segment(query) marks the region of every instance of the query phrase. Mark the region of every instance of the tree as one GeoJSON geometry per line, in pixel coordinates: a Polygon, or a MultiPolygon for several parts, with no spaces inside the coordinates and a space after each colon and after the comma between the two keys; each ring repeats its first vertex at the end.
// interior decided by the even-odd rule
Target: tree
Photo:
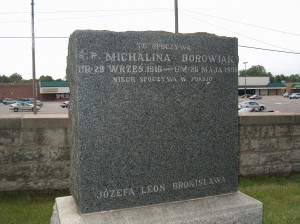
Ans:
{"type": "Polygon", "coordinates": [[[10,83],[10,81],[9,77],[8,77],[4,75],[1,76],[0,74],[0,83],[10,83]]]}
{"type": "Polygon", "coordinates": [[[289,76],[284,76],[282,73],[281,75],[277,75],[275,76],[273,81],[271,82],[285,82],[289,81],[289,76]]]}
{"type": "Polygon", "coordinates": [[[289,82],[300,82],[300,78],[299,74],[293,74],[289,76],[289,82]]]}
{"type": "Polygon", "coordinates": [[[300,82],[300,75],[298,74],[293,74],[289,76],[286,76],[282,74],[281,75],[277,75],[274,77],[269,71],[268,73],[264,67],[265,66],[257,65],[256,66],[252,66],[251,68],[244,70],[240,70],[240,77],[246,77],[244,76],[251,77],[259,77],[263,76],[264,77],[270,77],[270,81],[273,82],[300,82]]]}
{"type": "Polygon", "coordinates": [[[270,77],[270,81],[273,82],[275,82],[275,79],[271,73],[266,71],[266,69],[261,65],[255,65],[257,66],[253,66],[250,68],[245,70],[241,70],[239,76],[242,77],[246,77],[244,76],[251,77],[270,77]]]}
{"type": "Polygon", "coordinates": [[[257,65],[256,66],[252,66],[252,67],[246,70],[241,70],[240,72],[240,76],[243,77],[246,75],[246,76],[251,77],[258,77],[265,76],[272,77],[272,74],[269,72],[267,73],[265,68],[263,67],[265,66],[257,65]]]}
{"type": "Polygon", "coordinates": [[[12,74],[10,77],[9,75],[10,83],[19,83],[23,81],[23,79],[21,75],[17,73],[12,74]]]}
{"type": "Polygon", "coordinates": [[[52,76],[46,76],[42,75],[41,77],[40,75],[39,81],[53,81],[53,80],[52,76]]]}

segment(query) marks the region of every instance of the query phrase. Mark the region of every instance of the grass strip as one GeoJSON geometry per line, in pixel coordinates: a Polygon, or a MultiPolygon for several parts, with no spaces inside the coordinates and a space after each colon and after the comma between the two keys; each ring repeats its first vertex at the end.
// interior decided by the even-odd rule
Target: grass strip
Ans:
{"type": "Polygon", "coordinates": [[[58,197],[69,195],[69,193],[66,189],[62,191],[26,191],[0,192],[0,223],[7,224],[38,224],[49,223],[52,214],[52,210],[54,203],[55,198],[58,197]]]}
{"type": "Polygon", "coordinates": [[[263,204],[263,224],[300,224],[300,174],[281,174],[279,175],[260,175],[244,177],[241,177],[239,181],[239,190],[244,193],[262,202],[263,204]]]}
{"type": "MultiPolygon", "coordinates": [[[[239,191],[240,191],[262,202],[263,204],[263,224],[300,224],[300,174],[294,174],[264,175],[259,175],[243,177],[239,177],[239,191]]],[[[61,191],[26,191],[0,192],[0,223],[11,224],[38,224],[49,223],[55,198],[69,195],[69,190],[63,190],[61,191]]]]}

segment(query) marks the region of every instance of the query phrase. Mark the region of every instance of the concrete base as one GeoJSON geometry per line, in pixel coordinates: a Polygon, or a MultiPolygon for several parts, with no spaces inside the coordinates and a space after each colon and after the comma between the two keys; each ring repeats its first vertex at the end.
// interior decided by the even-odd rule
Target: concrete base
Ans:
{"type": "Polygon", "coordinates": [[[146,206],[121,210],[96,213],[84,214],[84,215],[79,212],[76,204],[72,196],[56,198],[56,202],[53,209],[53,213],[50,224],[148,224],[152,223],[159,224],[230,224],[234,223],[245,224],[262,224],[262,203],[240,192],[235,193],[217,196],[184,201],[173,203],[168,203],[150,206],[146,206]]]}

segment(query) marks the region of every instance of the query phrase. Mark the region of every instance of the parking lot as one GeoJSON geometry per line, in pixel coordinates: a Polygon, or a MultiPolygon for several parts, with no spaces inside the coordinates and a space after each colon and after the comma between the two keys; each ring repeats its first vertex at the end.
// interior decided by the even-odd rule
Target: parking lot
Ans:
{"type": "MultiPolygon", "coordinates": [[[[40,111],[37,112],[37,114],[68,114],[68,109],[66,108],[61,108],[60,106],[60,102],[43,102],[43,106],[41,107],[40,111]]],[[[5,105],[1,103],[0,104],[0,114],[10,114],[14,115],[33,114],[33,112],[31,111],[22,111],[14,112],[10,110],[9,109],[9,105],[5,105]]]]}
{"type": "MultiPolygon", "coordinates": [[[[266,111],[268,111],[272,110],[278,112],[287,112],[300,113],[300,99],[293,99],[285,98],[282,96],[262,96],[262,99],[260,100],[252,100],[260,104],[264,104],[266,107],[266,111]]],[[[249,99],[241,98],[239,96],[239,102],[246,101],[250,101],[249,99]]]]}
{"type": "MultiPolygon", "coordinates": [[[[266,111],[272,110],[278,112],[289,112],[300,113],[300,99],[293,99],[285,98],[281,96],[263,96],[262,100],[253,100],[258,103],[263,104],[267,107],[266,111]]],[[[39,114],[68,114],[68,109],[66,108],[62,108],[59,106],[61,102],[42,102],[44,103],[40,111],[36,112],[39,114]]],[[[0,114],[3,115],[9,115],[7,114],[16,115],[33,114],[33,112],[29,111],[24,111],[14,112],[10,110],[9,109],[9,105],[5,105],[1,103],[0,104],[0,114]]],[[[238,102],[247,101],[250,99],[244,99],[239,97],[238,102]]]]}

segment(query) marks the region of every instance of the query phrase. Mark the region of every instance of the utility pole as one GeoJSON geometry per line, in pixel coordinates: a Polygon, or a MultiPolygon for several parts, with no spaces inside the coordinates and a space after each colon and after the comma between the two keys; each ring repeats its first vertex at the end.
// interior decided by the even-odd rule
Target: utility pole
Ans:
{"type": "Polygon", "coordinates": [[[35,42],[34,25],[34,0],[32,0],[31,5],[31,9],[32,27],[32,75],[33,95],[33,104],[34,108],[33,110],[34,114],[37,114],[36,103],[36,82],[35,59],[35,42]]]}
{"type": "Polygon", "coordinates": [[[245,91],[244,95],[246,95],[246,84],[247,86],[246,77],[246,64],[249,62],[243,62],[243,63],[245,66],[245,90],[243,91],[245,91]]]}
{"type": "Polygon", "coordinates": [[[176,0],[174,0],[175,6],[175,33],[178,34],[178,1],[176,0]]]}

